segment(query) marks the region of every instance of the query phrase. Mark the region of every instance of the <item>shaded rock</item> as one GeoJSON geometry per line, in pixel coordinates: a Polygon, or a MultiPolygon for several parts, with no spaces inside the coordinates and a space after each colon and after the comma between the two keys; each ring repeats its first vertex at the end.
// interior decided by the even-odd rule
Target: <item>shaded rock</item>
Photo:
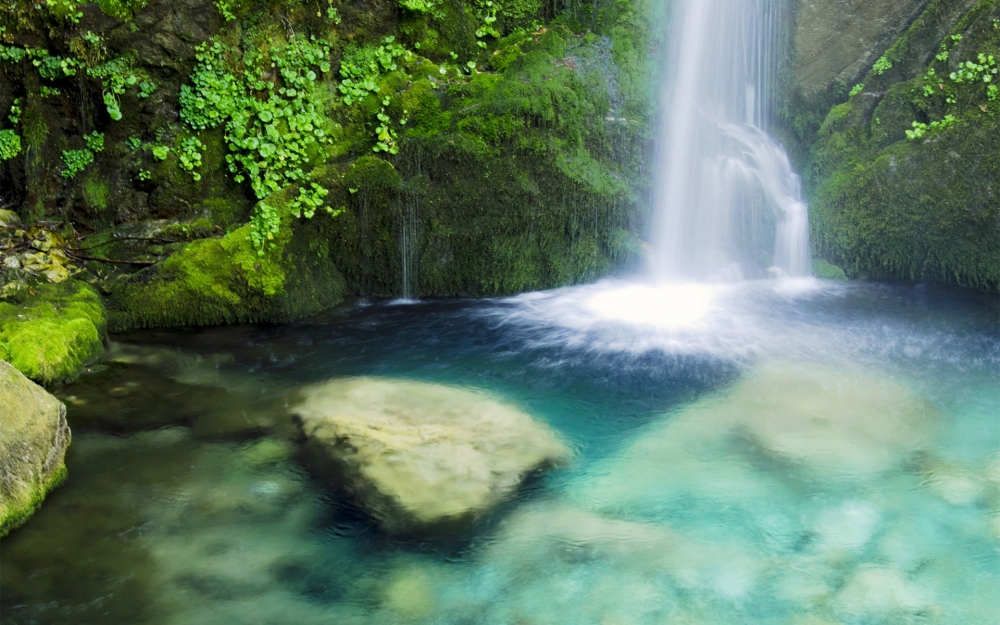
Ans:
{"type": "Polygon", "coordinates": [[[0,538],[25,521],[41,503],[48,491],[62,481],[66,473],[64,458],[71,436],[66,420],[66,407],[43,389],[26,378],[7,362],[0,360],[0,538]]]}
{"type": "Polygon", "coordinates": [[[294,409],[312,451],[346,479],[347,487],[361,505],[389,532],[406,532],[445,522],[464,520],[486,511],[512,493],[529,472],[565,463],[572,453],[551,430],[515,408],[495,400],[483,392],[435,384],[375,378],[350,378],[319,384],[304,390],[305,401],[294,409]]]}
{"type": "Polygon", "coordinates": [[[881,54],[909,25],[927,4],[929,0],[803,0],[797,14],[795,37],[796,56],[794,70],[796,84],[806,98],[830,88],[835,82],[851,86],[878,59],[881,54]]]}

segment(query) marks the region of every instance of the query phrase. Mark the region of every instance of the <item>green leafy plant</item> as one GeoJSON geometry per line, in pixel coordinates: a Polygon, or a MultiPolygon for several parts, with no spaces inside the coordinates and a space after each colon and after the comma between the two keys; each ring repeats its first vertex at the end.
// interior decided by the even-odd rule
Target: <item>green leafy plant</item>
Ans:
{"type": "MultiPolygon", "coordinates": [[[[225,158],[236,182],[248,181],[258,199],[263,200],[273,192],[305,180],[308,166],[322,154],[321,146],[329,143],[333,124],[316,106],[320,74],[330,71],[330,43],[325,40],[292,35],[286,44],[244,54],[218,40],[213,40],[199,46],[192,83],[181,87],[181,118],[191,129],[196,131],[223,126],[229,153],[225,158]]],[[[263,254],[280,227],[280,216],[275,208],[260,201],[251,221],[252,240],[259,253],[263,254]]],[[[291,201],[291,209],[294,214],[310,215],[316,211],[299,205],[305,198],[291,201]]],[[[192,164],[201,160],[193,157],[203,146],[192,143],[192,164]]]]}
{"type": "Polygon", "coordinates": [[[169,146],[161,145],[154,145],[149,148],[155,161],[162,161],[166,160],[169,154],[170,150],[169,146]]]}
{"type": "Polygon", "coordinates": [[[69,21],[78,25],[84,14],[79,9],[78,3],[74,0],[46,0],[46,6],[50,14],[58,18],[69,21]]]}
{"type": "Polygon", "coordinates": [[[857,84],[850,90],[849,95],[850,97],[854,97],[862,92],[864,88],[864,84],[861,83],[857,84]]]}
{"type": "Polygon", "coordinates": [[[56,80],[61,79],[75,75],[80,63],[74,59],[48,55],[44,50],[43,54],[35,57],[32,61],[33,66],[37,68],[40,77],[47,80],[56,80]]]}
{"type": "Polygon", "coordinates": [[[55,97],[61,95],[61,90],[57,88],[53,88],[43,85],[39,87],[40,94],[42,98],[46,98],[55,97]]]}
{"type": "Polygon", "coordinates": [[[149,79],[145,72],[134,68],[135,59],[127,55],[118,57],[100,65],[88,68],[87,74],[92,77],[100,79],[103,86],[103,100],[108,113],[112,120],[119,121],[122,117],[120,105],[120,96],[124,95],[129,87],[139,86],[137,97],[146,99],[156,89],[156,85],[149,79]]]}
{"type": "Polygon", "coordinates": [[[128,138],[125,142],[128,147],[133,150],[136,150],[140,148],[142,143],[138,137],[133,136],[128,138]]]}
{"type": "Polygon", "coordinates": [[[906,135],[908,139],[913,140],[923,138],[928,132],[943,129],[955,123],[958,120],[951,114],[945,116],[942,120],[932,122],[927,124],[916,121],[912,122],[912,130],[907,130],[906,135]]]}
{"type": "Polygon", "coordinates": [[[20,136],[13,130],[8,129],[4,130],[0,130],[0,162],[12,159],[20,153],[22,146],[20,136]]]}
{"type": "Polygon", "coordinates": [[[233,21],[237,19],[237,16],[235,12],[237,9],[235,0],[215,0],[215,5],[220,15],[227,22],[233,21]]]}
{"type": "Polygon", "coordinates": [[[179,151],[179,166],[184,170],[191,174],[194,180],[198,182],[201,178],[201,174],[196,170],[202,165],[202,151],[206,146],[196,137],[193,136],[182,139],[179,151]]]}
{"type": "Polygon", "coordinates": [[[104,134],[96,131],[84,136],[84,141],[88,149],[95,153],[103,152],[104,146],[104,134]]]}
{"type": "Polygon", "coordinates": [[[9,113],[8,118],[13,125],[17,125],[19,123],[22,112],[20,105],[20,98],[15,98],[12,105],[9,113]]]}
{"type": "Polygon", "coordinates": [[[884,55],[878,59],[873,66],[872,71],[877,75],[881,75],[893,67],[891,60],[890,62],[884,55]]]}
{"type": "Polygon", "coordinates": [[[494,26],[497,20],[497,10],[498,6],[494,4],[493,0],[488,0],[480,6],[480,11],[482,23],[476,31],[477,43],[478,47],[486,49],[487,45],[483,39],[488,36],[499,39],[502,35],[494,26]]]}
{"type": "Polygon", "coordinates": [[[62,177],[69,179],[73,178],[94,160],[94,153],[89,149],[84,149],[80,150],[68,150],[62,152],[62,157],[65,167],[61,173],[62,177]]]}
{"type": "Polygon", "coordinates": [[[389,36],[378,46],[348,47],[341,62],[340,71],[341,81],[337,89],[343,96],[343,103],[349,106],[378,91],[378,79],[381,75],[398,69],[397,59],[405,56],[409,53],[400,45],[395,42],[395,37],[389,36]]]}

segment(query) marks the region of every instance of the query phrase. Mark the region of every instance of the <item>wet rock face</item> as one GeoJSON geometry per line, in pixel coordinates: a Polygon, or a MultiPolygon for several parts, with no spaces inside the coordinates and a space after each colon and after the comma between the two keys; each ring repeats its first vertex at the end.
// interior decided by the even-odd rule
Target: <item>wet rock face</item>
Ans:
{"type": "Polygon", "coordinates": [[[372,378],[350,378],[317,385],[304,390],[305,401],[295,409],[310,450],[342,477],[358,504],[370,513],[388,533],[412,532],[468,519],[494,506],[515,490],[529,472],[565,463],[572,453],[551,431],[528,415],[481,392],[434,384],[372,378]]]}
{"type": "Polygon", "coordinates": [[[808,98],[825,91],[837,82],[850,86],[877,60],[882,53],[909,25],[929,2],[925,0],[802,0],[797,12],[794,40],[796,51],[794,69],[795,83],[802,95],[808,98]]]}
{"type": "Polygon", "coordinates": [[[61,481],[65,474],[64,458],[71,436],[66,420],[66,407],[39,386],[30,381],[7,362],[0,360],[0,537],[4,536],[27,519],[41,503],[47,492],[61,481]]]}

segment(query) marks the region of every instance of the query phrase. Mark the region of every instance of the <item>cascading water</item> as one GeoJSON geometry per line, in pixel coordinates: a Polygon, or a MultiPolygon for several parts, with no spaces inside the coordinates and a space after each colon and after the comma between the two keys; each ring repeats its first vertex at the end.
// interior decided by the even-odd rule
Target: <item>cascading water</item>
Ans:
{"type": "Polygon", "coordinates": [[[654,226],[649,271],[658,280],[694,279],[716,281],[733,281],[767,268],[772,275],[807,276],[810,272],[807,207],[801,199],[799,182],[782,147],[765,132],[784,5],[781,0],[674,0],[669,73],[664,86],[654,194],[654,226]]]}

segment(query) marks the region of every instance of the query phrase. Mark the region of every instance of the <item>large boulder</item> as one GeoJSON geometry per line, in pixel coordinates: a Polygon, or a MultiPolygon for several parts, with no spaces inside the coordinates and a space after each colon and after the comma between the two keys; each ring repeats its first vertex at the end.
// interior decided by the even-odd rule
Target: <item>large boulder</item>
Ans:
{"type": "Polygon", "coordinates": [[[406,533],[467,520],[487,510],[511,494],[530,472],[565,463],[572,453],[551,430],[523,412],[480,391],[420,382],[362,377],[335,380],[313,386],[304,390],[304,400],[296,409],[311,457],[343,478],[348,492],[390,533],[406,533]]]}
{"type": "Polygon", "coordinates": [[[801,94],[808,98],[825,91],[836,83],[852,86],[879,57],[905,30],[927,4],[927,0],[803,0],[796,13],[794,77],[795,83],[801,94]]]}
{"type": "Polygon", "coordinates": [[[65,406],[39,386],[29,380],[7,362],[0,360],[0,538],[25,521],[41,503],[48,491],[62,481],[66,473],[64,456],[72,435],[67,424],[65,406]]]}

